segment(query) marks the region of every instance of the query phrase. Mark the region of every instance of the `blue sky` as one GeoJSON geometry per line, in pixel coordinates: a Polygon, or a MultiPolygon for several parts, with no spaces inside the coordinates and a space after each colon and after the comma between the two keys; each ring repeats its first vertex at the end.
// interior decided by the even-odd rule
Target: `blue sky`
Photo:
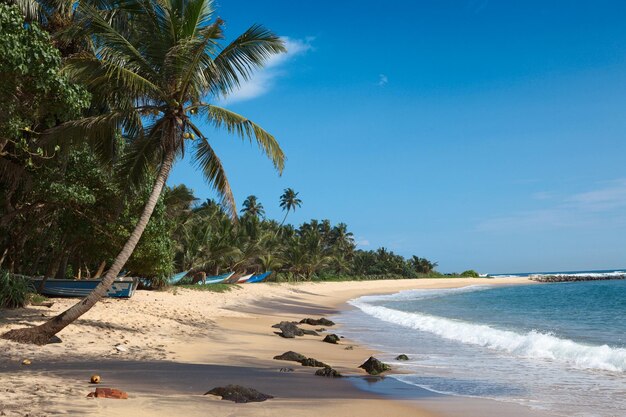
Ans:
{"type": "MultiPolygon", "coordinates": [[[[626,266],[626,110],[626,1],[566,2],[537,1],[513,2],[478,0],[456,1],[280,1],[259,2],[219,0],[217,14],[226,20],[226,34],[232,38],[254,23],[261,23],[285,38],[290,52],[275,59],[248,84],[222,104],[258,123],[278,138],[289,160],[281,178],[256,147],[220,132],[208,131],[227,171],[239,205],[248,194],[257,194],[269,217],[280,218],[279,197],[285,187],[299,191],[304,205],[287,220],[297,224],[315,218],[347,223],[363,250],[384,246],[407,257],[413,254],[439,262],[441,272],[458,271],[471,268],[490,273],[504,272],[617,268],[626,266]]],[[[178,163],[168,183],[186,183],[201,199],[215,196],[187,159],[178,163]]]]}

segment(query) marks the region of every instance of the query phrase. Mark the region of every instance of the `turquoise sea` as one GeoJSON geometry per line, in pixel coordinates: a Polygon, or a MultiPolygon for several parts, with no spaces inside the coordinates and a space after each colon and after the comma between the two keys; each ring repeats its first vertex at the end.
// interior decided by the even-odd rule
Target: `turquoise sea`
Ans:
{"type": "Polygon", "coordinates": [[[626,280],[621,280],[510,286],[495,286],[481,285],[449,290],[410,290],[391,295],[362,297],[350,302],[357,308],[346,312],[339,319],[344,325],[344,334],[386,352],[384,359],[390,360],[400,353],[409,354],[411,361],[392,363],[409,373],[394,376],[397,380],[436,392],[452,395],[486,398],[515,403],[565,416],[606,417],[626,416],[626,280]]]}

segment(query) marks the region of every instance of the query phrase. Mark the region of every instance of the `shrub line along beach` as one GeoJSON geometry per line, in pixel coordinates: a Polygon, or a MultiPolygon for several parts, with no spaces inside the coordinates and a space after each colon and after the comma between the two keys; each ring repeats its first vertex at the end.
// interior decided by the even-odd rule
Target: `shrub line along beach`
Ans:
{"type": "MultiPolygon", "coordinates": [[[[376,351],[343,338],[337,345],[322,342],[323,335],[330,333],[341,334],[341,327],[328,328],[318,336],[304,336],[293,339],[280,338],[270,326],[283,320],[293,321],[308,317],[328,317],[348,307],[346,301],[362,295],[391,293],[408,289],[449,288],[478,284],[528,284],[527,278],[486,279],[461,278],[457,279],[434,279],[247,285],[222,293],[181,289],[174,291],[138,291],[133,298],[125,300],[107,299],[60,334],[63,342],[39,347],[0,340],[3,392],[0,401],[0,409],[8,416],[40,416],[66,413],[73,415],[225,416],[235,413],[242,416],[277,415],[281,413],[297,416],[308,416],[330,414],[338,417],[355,415],[416,416],[446,415],[446,401],[452,407],[457,401],[448,397],[418,400],[411,402],[394,400],[358,390],[348,379],[337,379],[314,376],[315,368],[304,367],[294,362],[275,361],[273,357],[291,350],[326,363],[345,375],[366,376],[359,366],[376,351]],[[235,404],[203,393],[225,384],[242,384],[276,397],[263,403],[235,404]],[[121,389],[129,394],[129,400],[100,400],[85,397],[94,388],[88,383],[92,373],[102,376],[101,386],[121,389]],[[30,366],[21,365],[24,358],[32,361],[30,366]]],[[[1,332],[29,323],[44,320],[74,303],[72,299],[55,299],[52,307],[30,307],[19,310],[2,310],[1,332]]],[[[521,408],[518,415],[539,415],[521,408]]],[[[323,326],[300,326],[313,330],[323,326]]],[[[504,406],[496,403],[494,411],[504,406]]]]}

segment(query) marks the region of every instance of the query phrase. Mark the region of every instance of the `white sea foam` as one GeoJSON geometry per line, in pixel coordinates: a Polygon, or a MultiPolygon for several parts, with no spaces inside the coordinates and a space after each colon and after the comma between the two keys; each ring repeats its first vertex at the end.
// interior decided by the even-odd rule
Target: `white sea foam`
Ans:
{"type": "Polygon", "coordinates": [[[590,272],[586,273],[585,272],[579,273],[563,273],[541,274],[531,274],[530,277],[543,276],[567,277],[575,277],[579,276],[584,277],[598,277],[596,278],[605,277],[614,277],[626,275],[626,271],[611,271],[613,272],[594,273],[590,272]]]}
{"type": "Polygon", "coordinates": [[[366,296],[349,302],[367,314],[384,321],[405,327],[434,334],[446,339],[483,347],[522,357],[558,361],[581,369],[595,369],[613,372],[626,372],[626,349],[610,347],[606,345],[598,346],[584,345],[568,339],[562,339],[549,334],[533,331],[523,334],[495,328],[485,325],[472,323],[419,313],[405,312],[371,304],[372,302],[388,300],[429,298],[433,296],[441,296],[452,292],[481,290],[486,287],[474,287],[456,290],[433,290],[430,295],[428,290],[402,292],[389,296],[366,296]]]}

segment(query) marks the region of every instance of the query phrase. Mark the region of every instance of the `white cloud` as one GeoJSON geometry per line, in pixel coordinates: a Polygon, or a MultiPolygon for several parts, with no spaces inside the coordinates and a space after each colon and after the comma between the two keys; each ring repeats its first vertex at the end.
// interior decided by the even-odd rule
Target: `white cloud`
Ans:
{"type": "Polygon", "coordinates": [[[603,188],[574,195],[568,200],[582,210],[598,212],[599,211],[604,211],[626,207],[626,178],[611,182],[603,188]]]}
{"type": "Polygon", "coordinates": [[[555,205],[543,209],[522,211],[486,220],[478,224],[477,230],[491,232],[531,231],[560,228],[581,227],[591,225],[615,223],[626,221],[626,179],[620,179],[606,183],[597,189],[575,194],[558,199],[551,193],[536,193],[532,197],[539,200],[555,201],[555,205]]]}
{"type": "Polygon", "coordinates": [[[288,52],[271,56],[266,62],[264,68],[256,72],[250,80],[242,83],[238,89],[225,98],[220,101],[223,103],[231,103],[254,99],[266,93],[272,89],[275,84],[277,78],[287,73],[282,67],[296,56],[301,55],[313,50],[312,42],[316,39],[313,37],[307,37],[304,39],[294,39],[287,37],[282,37],[288,52]]]}
{"type": "Polygon", "coordinates": [[[388,84],[388,77],[384,74],[379,74],[379,80],[377,84],[378,86],[382,87],[388,84]]]}
{"type": "Polygon", "coordinates": [[[358,246],[362,246],[360,247],[366,246],[370,246],[370,241],[366,239],[361,239],[357,238],[355,241],[355,244],[358,246]]]}

